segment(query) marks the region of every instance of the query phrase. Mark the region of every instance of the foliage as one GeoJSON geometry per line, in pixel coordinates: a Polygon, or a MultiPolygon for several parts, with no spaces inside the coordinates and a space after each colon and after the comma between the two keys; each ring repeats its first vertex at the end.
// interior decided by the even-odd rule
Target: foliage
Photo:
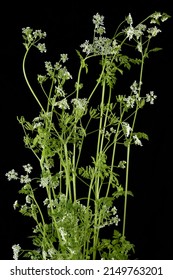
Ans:
{"type": "Polygon", "coordinates": [[[37,116],[30,122],[23,117],[17,118],[24,131],[24,141],[25,147],[31,150],[38,162],[39,170],[38,178],[31,178],[33,166],[29,164],[24,165],[24,174],[19,175],[14,169],[5,174],[9,180],[19,180],[22,185],[19,193],[25,196],[25,203],[21,205],[17,199],[13,205],[22,215],[32,217],[35,223],[33,230],[32,240],[35,250],[22,250],[19,244],[13,246],[14,258],[18,259],[18,253],[29,259],[73,260],[96,259],[128,259],[134,249],[134,245],[127,241],[125,236],[127,204],[127,196],[133,194],[128,189],[130,150],[132,145],[143,146],[143,139],[148,140],[147,134],[135,130],[137,114],[147,103],[153,104],[156,98],[154,92],[143,93],[142,88],[144,61],[149,57],[149,53],[157,51],[161,48],[150,49],[150,42],[161,31],[157,26],[169,17],[166,13],[155,12],[134,27],[131,14],[120,24],[112,38],[105,37],[104,17],[98,14],[93,16],[94,31],[92,43],[88,39],[80,46],[81,50],[76,51],[80,64],[77,74],[77,80],[73,83],[72,90],[65,90],[69,80],[73,80],[72,76],[65,65],[68,59],[68,54],[61,54],[58,62],[45,61],[45,73],[37,75],[37,80],[43,93],[41,97],[31,86],[26,73],[26,60],[29,52],[35,47],[42,53],[46,52],[46,46],[42,41],[46,36],[45,32],[27,27],[22,29],[25,51],[23,62],[23,71],[25,80],[40,109],[37,116]],[[122,95],[116,94],[115,88],[119,75],[126,73],[126,68],[131,72],[133,64],[139,68],[139,75],[131,84],[128,92],[122,95]],[[83,82],[84,75],[88,76],[93,66],[100,70],[92,89],[83,82]],[[124,212],[122,222],[122,230],[118,229],[120,220],[116,206],[117,200],[120,196],[124,198],[124,212]],[[111,237],[103,238],[102,231],[107,228],[113,228],[111,237]],[[120,173],[123,177],[124,183],[120,182],[120,173]],[[92,142],[93,150],[89,148],[92,142]],[[132,57],[126,54],[130,52],[132,57]]]}

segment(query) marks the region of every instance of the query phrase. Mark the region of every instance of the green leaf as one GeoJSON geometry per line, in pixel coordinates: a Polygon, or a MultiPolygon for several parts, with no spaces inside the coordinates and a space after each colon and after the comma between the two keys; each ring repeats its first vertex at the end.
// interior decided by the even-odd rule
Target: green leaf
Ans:
{"type": "Polygon", "coordinates": [[[144,139],[149,140],[149,138],[147,134],[142,132],[136,132],[138,133],[134,133],[135,136],[136,134],[139,139],[144,139]]]}
{"type": "Polygon", "coordinates": [[[157,48],[154,48],[148,51],[148,53],[151,52],[157,52],[163,49],[164,48],[155,47],[157,48]]]}

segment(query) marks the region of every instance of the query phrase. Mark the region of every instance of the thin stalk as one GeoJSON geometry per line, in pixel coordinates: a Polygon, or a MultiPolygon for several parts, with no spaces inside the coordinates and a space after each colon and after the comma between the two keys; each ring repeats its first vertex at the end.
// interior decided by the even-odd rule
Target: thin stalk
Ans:
{"type": "Polygon", "coordinates": [[[70,181],[70,169],[69,164],[68,151],[66,143],[64,145],[65,161],[66,163],[64,167],[65,168],[66,184],[66,199],[68,196],[69,194],[69,198],[72,202],[71,186],[70,181]]]}
{"type": "Polygon", "coordinates": [[[28,51],[26,51],[24,56],[22,65],[23,73],[25,80],[32,94],[36,100],[40,107],[43,112],[45,112],[45,111],[42,105],[36,95],[30,84],[26,74],[25,68],[26,60],[27,55],[29,51],[29,49],[26,50],[28,51]]]}
{"type": "Polygon", "coordinates": [[[122,236],[125,237],[126,222],[127,208],[127,202],[128,190],[128,186],[129,172],[129,168],[130,152],[130,144],[128,144],[127,150],[126,169],[126,174],[125,187],[125,191],[124,206],[123,221],[123,223],[122,236]]]}
{"type": "MultiPolygon", "coordinates": [[[[94,213],[94,228],[93,247],[93,260],[97,259],[96,258],[97,247],[99,232],[98,219],[99,215],[98,202],[100,194],[99,190],[100,178],[98,177],[96,177],[95,184],[95,203],[94,208],[95,206],[94,213]]],[[[97,143],[96,162],[98,164],[100,154],[101,154],[103,146],[103,142],[102,140],[105,134],[105,132],[101,130],[103,130],[103,113],[104,107],[105,91],[105,87],[106,85],[105,80],[102,85],[102,95],[100,107],[100,115],[99,130],[97,143]]],[[[98,168],[99,167],[95,167],[96,175],[98,170],[98,168]]]]}

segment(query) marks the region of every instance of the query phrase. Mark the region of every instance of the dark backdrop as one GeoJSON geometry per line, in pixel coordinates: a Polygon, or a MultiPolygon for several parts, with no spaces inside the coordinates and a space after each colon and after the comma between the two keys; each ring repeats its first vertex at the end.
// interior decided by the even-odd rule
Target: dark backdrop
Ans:
{"type": "MultiPolygon", "coordinates": [[[[16,120],[16,116],[24,115],[30,119],[38,109],[24,82],[21,66],[24,50],[22,44],[21,31],[22,27],[30,26],[35,29],[41,29],[47,32],[48,36],[46,40],[48,49],[48,57],[55,60],[59,53],[66,53],[73,56],[74,52],[85,39],[91,38],[92,26],[91,20],[96,11],[105,16],[105,25],[109,33],[113,32],[119,23],[131,12],[136,22],[156,11],[165,12],[173,16],[173,5],[170,0],[122,1],[108,1],[96,1],[89,2],[71,1],[66,1],[59,3],[55,1],[46,2],[41,1],[36,4],[28,1],[19,3],[13,2],[9,5],[5,3],[1,9],[1,42],[0,46],[1,62],[1,73],[0,77],[1,89],[1,105],[0,109],[1,125],[0,190],[0,259],[12,259],[11,245],[18,243],[25,247],[26,238],[31,225],[29,218],[24,218],[17,212],[13,210],[13,202],[19,197],[17,193],[17,186],[7,181],[4,174],[13,168],[17,169],[32,160],[32,155],[24,149],[22,129],[16,120]]],[[[156,46],[164,48],[161,52],[154,54],[150,60],[145,72],[145,85],[155,90],[158,98],[154,106],[143,110],[140,120],[141,130],[149,134],[150,141],[141,148],[136,149],[132,159],[131,174],[131,182],[134,198],[130,198],[128,206],[128,217],[127,238],[136,245],[136,259],[173,259],[172,204],[173,187],[172,176],[172,158],[173,154],[172,139],[172,100],[172,69],[173,53],[172,29],[173,19],[169,20],[161,26],[162,32],[156,39],[156,46]]],[[[40,71],[40,62],[34,59],[34,69],[40,71]]],[[[37,74],[33,70],[33,75],[37,74]]]]}

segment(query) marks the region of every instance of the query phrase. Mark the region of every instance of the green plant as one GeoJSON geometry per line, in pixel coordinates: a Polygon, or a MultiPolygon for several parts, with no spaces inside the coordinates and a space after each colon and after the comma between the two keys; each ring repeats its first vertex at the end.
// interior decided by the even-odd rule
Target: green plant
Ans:
{"type": "Polygon", "coordinates": [[[25,202],[22,206],[17,199],[14,204],[14,209],[18,208],[19,212],[34,219],[35,225],[31,238],[35,249],[27,250],[22,250],[19,245],[13,245],[14,259],[18,258],[19,253],[30,259],[62,259],[66,260],[103,259],[128,259],[135,246],[125,239],[126,227],[127,197],[132,194],[128,188],[130,152],[132,145],[143,145],[141,139],[149,140],[147,134],[140,131],[135,131],[135,125],[138,112],[148,103],[153,104],[156,96],[152,90],[143,96],[142,87],[144,63],[150,53],[160,50],[160,48],[150,48],[150,42],[161,30],[156,26],[170,17],[165,13],[155,12],[134,27],[131,14],[119,25],[112,39],[105,37],[104,17],[98,14],[93,16],[94,31],[92,43],[87,40],[80,46],[82,51],[76,51],[80,62],[76,80],[72,85],[71,91],[67,82],[73,78],[65,65],[68,59],[67,54],[61,54],[58,62],[53,63],[49,61],[45,61],[45,74],[36,76],[43,95],[40,97],[31,86],[26,73],[26,61],[29,51],[35,47],[42,53],[46,52],[46,45],[40,41],[46,37],[46,33],[39,30],[33,31],[31,27],[23,28],[22,33],[24,41],[25,51],[23,62],[23,72],[25,80],[40,109],[39,114],[30,122],[23,117],[17,118],[23,129],[25,147],[31,150],[38,162],[39,168],[39,178],[30,178],[33,167],[29,164],[23,166],[25,174],[19,176],[14,169],[5,174],[9,180],[19,180],[22,186],[19,192],[25,196],[25,202]],[[138,75],[135,80],[128,85],[129,93],[121,95],[115,93],[115,88],[119,75],[123,75],[125,69],[131,70],[132,65],[138,66],[138,75]],[[124,197],[124,212],[122,220],[122,230],[119,229],[119,218],[116,203],[119,196],[124,197]],[[102,234],[108,226],[112,235],[104,239],[102,234]],[[93,66],[97,74],[96,82],[92,80],[93,74],[90,70],[93,66]],[[86,143],[94,145],[86,154],[87,147],[86,143]],[[40,197],[44,197],[43,202],[40,197]]]}

